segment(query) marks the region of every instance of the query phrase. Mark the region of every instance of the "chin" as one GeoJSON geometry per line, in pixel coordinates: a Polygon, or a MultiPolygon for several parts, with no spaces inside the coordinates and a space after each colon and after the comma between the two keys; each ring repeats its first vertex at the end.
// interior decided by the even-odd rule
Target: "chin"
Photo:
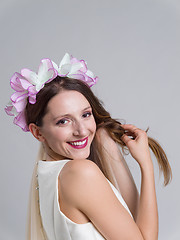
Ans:
{"type": "Polygon", "coordinates": [[[90,151],[87,152],[87,151],[83,153],[72,154],[74,155],[72,155],[72,159],[75,159],[73,160],[78,159],[87,159],[89,157],[90,153],[90,151]]]}

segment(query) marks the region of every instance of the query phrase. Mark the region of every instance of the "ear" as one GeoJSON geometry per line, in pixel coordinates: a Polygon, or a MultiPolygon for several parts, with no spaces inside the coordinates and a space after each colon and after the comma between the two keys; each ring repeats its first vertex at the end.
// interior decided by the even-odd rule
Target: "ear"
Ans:
{"type": "Polygon", "coordinates": [[[39,127],[35,124],[34,123],[30,123],[29,125],[29,129],[32,134],[38,141],[43,142],[45,141],[45,139],[42,134],[39,127]]]}

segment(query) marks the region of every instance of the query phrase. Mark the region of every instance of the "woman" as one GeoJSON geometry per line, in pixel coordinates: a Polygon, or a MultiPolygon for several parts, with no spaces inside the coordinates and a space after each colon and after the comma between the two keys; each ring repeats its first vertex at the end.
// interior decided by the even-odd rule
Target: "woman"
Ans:
{"type": "Polygon", "coordinates": [[[79,240],[98,239],[118,240],[122,239],[153,240],[158,239],[158,214],[154,178],[154,171],[149,149],[150,146],[158,161],[159,167],[163,171],[165,186],[171,179],[171,169],[166,156],[162,148],[155,140],[148,138],[146,132],[139,129],[132,125],[123,125],[112,118],[89,88],[96,83],[97,79],[87,68],[86,64],[83,60],[79,61],[66,53],[59,66],[47,58],[42,60],[37,74],[27,69],[21,70],[21,74],[16,73],[12,76],[11,85],[16,92],[11,96],[11,103],[5,109],[8,114],[15,116],[14,123],[21,127],[24,131],[30,131],[35,138],[41,142],[41,152],[33,174],[32,187],[30,197],[28,235],[27,239],[35,239],[63,240],[74,239],[79,240]],[[121,145],[124,150],[125,146],[139,165],[141,170],[141,185],[140,198],[131,174],[122,156],[117,143],[121,145]]]}

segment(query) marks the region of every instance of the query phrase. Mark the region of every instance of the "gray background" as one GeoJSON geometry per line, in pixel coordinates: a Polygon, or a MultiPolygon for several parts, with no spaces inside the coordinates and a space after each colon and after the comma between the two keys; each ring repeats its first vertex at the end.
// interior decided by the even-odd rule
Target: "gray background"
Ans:
{"type": "MultiPolygon", "coordinates": [[[[3,109],[13,91],[9,88],[9,80],[14,72],[26,67],[37,71],[40,59],[48,57],[58,63],[67,52],[80,59],[86,59],[89,67],[100,79],[97,85],[93,88],[95,92],[115,118],[125,119],[127,123],[132,123],[143,129],[150,127],[149,135],[156,137],[166,150],[173,170],[173,181],[167,188],[162,187],[163,179],[159,177],[157,164],[155,162],[155,171],[160,223],[159,240],[180,240],[180,198],[179,183],[180,179],[179,172],[180,168],[179,153],[179,124],[180,120],[179,107],[180,98],[179,93],[180,83],[180,0],[120,0],[116,1],[96,0],[45,1],[37,0],[1,0],[0,5],[0,53],[1,79],[0,110],[1,120],[0,129],[1,133],[0,202],[0,239],[7,240],[23,240],[25,235],[26,212],[31,175],[38,147],[37,143],[29,133],[25,133],[19,128],[12,124],[13,118],[6,116],[3,109]]],[[[131,158],[127,157],[128,163],[139,187],[140,176],[138,167],[131,158]]]]}

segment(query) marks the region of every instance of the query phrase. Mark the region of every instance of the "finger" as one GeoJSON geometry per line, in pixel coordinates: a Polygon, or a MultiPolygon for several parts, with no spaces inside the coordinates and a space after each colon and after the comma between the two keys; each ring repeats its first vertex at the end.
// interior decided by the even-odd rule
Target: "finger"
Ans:
{"type": "Polygon", "coordinates": [[[122,141],[126,144],[124,145],[128,145],[129,142],[133,140],[130,138],[125,134],[121,137],[122,141]]]}
{"type": "Polygon", "coordinates": [[[133,131],[139,128],[137,128],[137,127],[131,124],[123,124],[125,125],[120,125],[126,130],[133,131]]]}
{"type": "Polygon", "coordinates": [[[137,137],[139,134],[141,130],[142,132],[142,130],[133,125],[129,124],[126,124],[122,126],[125,130],[125,134],[128,135],[132,135],[137,137]]]}
{"type": "Polygon", "coordinates": [[[133,132],[127,130],[123,133],[126,135],[130,137],[131,139],[135,139],[136,138],[136,134],[133,132]]]}
{"type": "Polygon", "coordinates": [[[135,139],[138,139],[144,137],[142,138],[147,137],[147,133],[144,131],[140,129],[135,129],[133,133],[133,134],[135,137],[135,139]]]}

